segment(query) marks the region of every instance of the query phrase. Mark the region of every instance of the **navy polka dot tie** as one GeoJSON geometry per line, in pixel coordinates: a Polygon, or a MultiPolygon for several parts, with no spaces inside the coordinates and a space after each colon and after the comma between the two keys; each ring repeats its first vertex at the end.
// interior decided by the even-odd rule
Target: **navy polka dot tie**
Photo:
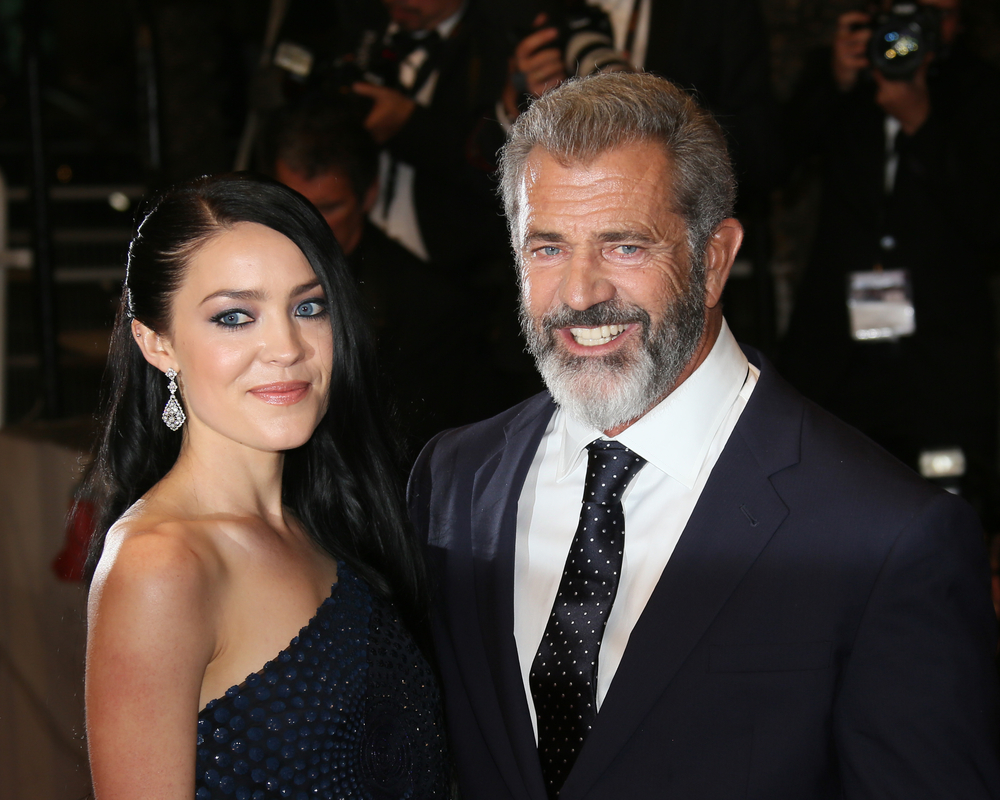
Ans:
{"type": "Polygon", "coordinates": [[[597,440],[588,445],[589,457],[580,521],[567,558],[555,602],[529,675],[529,683],[537,715],[539,753],[549,797],[556,798],[597,715],[596,693],[598,656],[601,640],[617,590],[624,550],[624,514],[621,497],[629,481],[647,462],[616,441],[597,440]]]}

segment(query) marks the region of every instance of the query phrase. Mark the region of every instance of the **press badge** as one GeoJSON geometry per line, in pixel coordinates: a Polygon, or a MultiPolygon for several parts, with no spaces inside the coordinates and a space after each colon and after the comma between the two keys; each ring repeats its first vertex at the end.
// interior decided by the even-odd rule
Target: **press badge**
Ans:
{"type": "Polygon", "coordinates": [[[849,274],[848,305],[851,334],[855,340],[866,341],[893,339],[914,334],[916,328],[911,286],[906,269],[853,272],[849,274]]]}

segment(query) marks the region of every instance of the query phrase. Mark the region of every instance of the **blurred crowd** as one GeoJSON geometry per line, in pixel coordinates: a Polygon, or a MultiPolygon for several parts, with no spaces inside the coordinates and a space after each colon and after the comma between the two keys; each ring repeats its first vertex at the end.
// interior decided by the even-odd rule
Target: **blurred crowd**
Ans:
{"type": "Polygon", "coordinates": [[[306,195],[323,211],[348,254],[374,309],[386,368],[406,427],[417,445],[441,428],[489,416],[541,387],[522,348],[515,314],[517,289],[511,273],[507,233],[494,187],[495,156],[511,123],[532,98],[569,77],[604,70],[651,70],[694,90],[727,124],[747,199],[765,191],[776,160],[766,28],[756,3],[743,0],[667,3],[514,2],[501,4],[464,0],[393,0],[361,8],[349,5],[320,21],[313,5],[290,3],[273,36],[272,54],[255,83],[255,129],[260,131],[249,165],[269,173],[306,195]]]}
{"type": "Polygon", "coordinates": [[[870,435],[914,468],[970,498],[995,528],[997,441],[996,343],[990,280],[996,259],[987,231],[996,214],[1000,159],[995,141],[1000,104],[998,73],[972,41],[968,10],[957,0],[889,3],[841,13],[829,43],[808,53],[793,85],[776,93],[768,26],[758,0],[520,0],[501,4],[475,0],[392,0],[324,5],[293,1],[272,22],[268,56],[254,83],[255,140],[249,164],[299,190],[321,209],[347,253],[373,308],[389,384],[414,447],[443,427],[469,422],[504,408],[539,386],[520,346],[507,238],[493,183],[494,156],[510,124],[532,99],[565,79],[602,70],[645,70],[667,77],[690,91],[718,116],[729,138],[740,182],[738,214],[761,245],[790,236],[808,241],[787,327],[773,352],[784,375],[812,398],[870,435]],[[788,202],[804,173],[819,175],[814,231],[780,229],[782,218],[768,219],[774,203],[788,202]]]}
{"type": "MultiPolygon", "coordinates": [[[[726,300],[729,322],[739,337],[774,357],[782,374],[812,399],[854,424],[915,469],[971,499],[991,529],[1000,529],[997,490],[998,435],[996,281],[999,261],[989,235],[997,215],[1000,30],[995,0],[943,0],[811,3],[806,0],[276,0],[151,0],[141,3],[108,0],[129,9],[138,31],[135,70],[154,69],[159,118],[157,148],[148,158],[147,183],[164,183],[237,167],[267,173],[310,198],[331,225],[365,293],[378,333],[386,386],[412,454],[438,430],[483,418],[542,388],[520,338],[516,286],[505,223],[494,188],[495,157],[508,127],[534,97],[569,77],[610,70],[644,70],[667,77],[693,93],[717,116],[727,133],[739,180],[738,216],[748,232],[743,275],[755,282],[731,280],[726,300]],[[788,291],[774,309],[772,280],[777,271],[788,291]]],[[[64,48],[64,61],[121,76],[120,56],[88,36],[88,52],[64,48]]],[[[55,27],[83,26],[84,12],[69,2],[49,0],[55,27]]],[[[108,98],[95,88],[88,103],[118,129],[108,98]]],[[[94,33],[107,36],[125,16],[94,33]]]]}
{"type": "Polygon", "coordinates": [[[534,97],[569,77],[607,70],[649,70],[669,77],[697,94],[725,123],[739,167],[747,208],[768,189],[777,161],[774,105],[770,94],[767,32],[761,12],[753,0],[712,0],[708,2],[604,2],[520,0],[504,4],[472,0],[390,0],[366,4],[332,4],[320,19],[313,4],[291,2],[270,28],[269,55],[254,84],[252,128],[258,132],[248,165],[268,173],[303,193],[322,210],[348,255],[374,310],[386,370],[406,429],[416,446],[440,429],[490,416],[542,387],[520,341],[516,316],[517,288],[511,272],[507,233],[494,186],[495,156],[511,123],[534,97]]]}

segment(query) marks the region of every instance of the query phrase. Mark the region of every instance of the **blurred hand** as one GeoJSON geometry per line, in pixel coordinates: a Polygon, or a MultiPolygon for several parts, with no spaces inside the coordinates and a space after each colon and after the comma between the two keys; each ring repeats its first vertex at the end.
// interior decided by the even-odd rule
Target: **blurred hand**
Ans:
{"type": "Polygon", "coordinates": [[[358,81],[351,86],[354,93],[374,99],[374,106],[364,121],[364,127],[369,131],[376,142],[382,144],[394,136],[405,125],[416,106],[415,101],[394,89],[358,81]]]}
{"type": "Polygon", "coordinates": [[[871,35],[871,30],[865,26],[871,21],[870,15],[863,12],[853,11],[842,14],[838,19],[833,45],[832,66],[833,76],[836,84],[841,91],[848,91],[856,84],[859,73],[870,66],[866,51],[871,35]]]}
{"type": "Polygon", "coordinates": [[[887,114],[897,119],[900,123],[902,132],[911,136],[926,122],[931,110],[931,106],[926,77],[931,58],[927,58],[920,66],[911,80],[891,80],[886,78],[877,70],[872,71],[877,87],[875,101],[887,114]]]}
{"type": "Polygon", "coordinates": [[[557,29],[553,27],[542,27],[547,19],[545,14],[539,14],[532,23],[537,29],[523,39],[517,46],[509,63],[508,80],[504,90],[503,101],[508,114],[512,119],[518,116],[520,96],[525,92],[534,97],[540,96],[544,91],[557,85],[567,78],[561,50],[553,45],[558,35],[557,29]]]}

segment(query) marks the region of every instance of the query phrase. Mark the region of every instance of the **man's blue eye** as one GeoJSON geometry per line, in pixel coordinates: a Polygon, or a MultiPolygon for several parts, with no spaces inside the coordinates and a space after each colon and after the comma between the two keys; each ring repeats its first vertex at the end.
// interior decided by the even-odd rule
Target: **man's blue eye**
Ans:
{"type": "Polygon", "coordinates": [[[317,300],[311,300],[299,304],[296,308],[296,315],[303,317],[311,317],[320,315],[325,312],[325,304],[317,300]]]}
{"type": "Polygon", "coordinates": [[[639,251],[639,247],[635,245],[620,245],[619,248],[623,255],[633,255],[639,251]]]}
{"type": "Polygon", "coordinates": [[[545,246],[541,248],[542,254],[546,256],[555,256],[560,252],[560,248],[553,246],[545,246]]]}

